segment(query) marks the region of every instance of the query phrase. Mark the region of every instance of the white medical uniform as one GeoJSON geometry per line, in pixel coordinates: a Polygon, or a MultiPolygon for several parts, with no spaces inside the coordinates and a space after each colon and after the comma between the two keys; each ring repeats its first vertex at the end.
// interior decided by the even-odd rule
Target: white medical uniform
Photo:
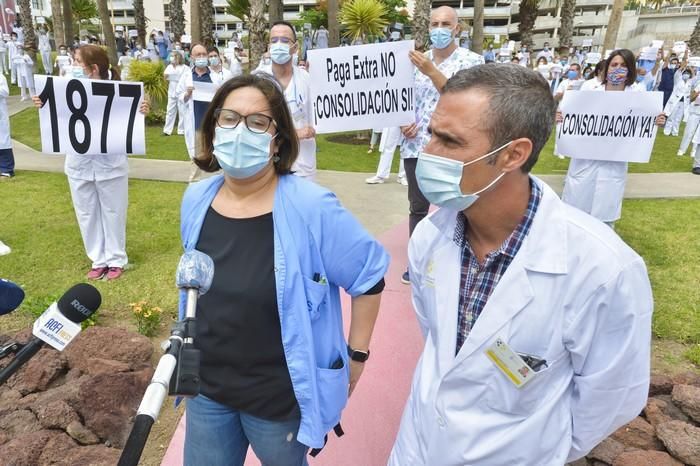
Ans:
{"type": "MultiPolygon", "coordinates": [[[[304,128],[309,126],[313,127],[313,109],[311,100],[310,83],[310,76],[308,72],[296,66],[293,66],[293,76],[284,92],[285,98],[296,129],[304,128]]],[[[295,175],[306,178],[312,181],[315,181],[317,163],[316,158],[316,141],[314,136],[313,138],[299,139],[299,154],[292,168],[295,175]]]]}
{"type": "Polygon", "coordinates": [[[219,87],[225,82],[233,77],[233,75],[229,69],[225,68],[222,63],[221,70],[215,71],[210,68],[210,74],[212,82],[219,87]]]}
{"type": "Polygon", "coordinates": [[[15,57],[17,54],[17,41],[11,40],[7,43],[8,57],[8,61],[10,69],[11,75],[11,84],[18,84],[18,78],[19,72],[18,74],[17,68],[14,61],[15,57]]]}
{"type": "MultiPolygon", "coordinates": [[[[562,196],[563,201],[589,214],[610,225],[620,218],[628,165],[627,162],[594,160],[576,158],[571,159],[565,180],[562,196]]],[[[596,91],[606,91],[604,86],[593,79],[585,82],[581,90],[596,91]]],[[[632,87],[626,87],[625,92],[636,92],[632,87]]]]}
{"type": "Polygon", "coordinates": [[[39,34],[38,47],[42,58],[42,62],[44,67],[45,72],[48,76],[52,74],[51,63],[51,47],[48,34],[39,34]]]}
{"type": "Polygon", "coordinates": [[[0,73],[0,150],[5,149],[11,149],[12,147],[10,132],[10,126],[9,113],[7,105],[7,98],[9,95],[9,87],[6,79],[3,73],[0,73]]]}
{"type": "Polygon", "coordinates": [[[176,117],[179,113],[177,134],[184,134],[184,114],[186,110],[183,103],[179,102],[177,94],[177,87],[183,73],[190,70],[187,66],[183,65],[176,66],[170,63],[166,68],[164,73],[169,83],[168,92],[168,99],[166,111],[166,117],[163,132],[170,135],[173,130],[176,117]]]}
{"type": "Polygon", "coordinates": [[[55,66],[58,70],[59,76],[71,76],[72,58],[67,54],[65,55],[57,55],[55,62],[55,66]]]}
{"type": "Polygon", "coordinates": [[[416,369],[398,435],[388,462],[390,466],[561,466],[584,456],[605,437],[638,415],[646,403],[649,385],[651,328],[653,301],[644,261],[611,230],[585,214],[562,203],[550,187],[535,179],[544,192],[529,233],[504,275],[500,279],[463,346],[455,356],[460,284],[461,250],[454,240],[457,212],[442,208],[418,224],[409,243],[409,270],[414,308],[426,342],[416,369]],[[547,363],[527,385],[517,388],[483,352],[500,337],[514,351],[545,359],[547,363]]]}
{"type": "Polygon", "coordinates": [[[33,68],[34,62],[28,54],[23,51],[21,55],[18,50],[13,61],[16,67],[18,85],[20,88],[20,93],[22,100],[23,100],[35,95],[34,75],[33,68]]]}
{"type": "Polygon", "coordinates": [[[0,74],[7,74],[9,69],[7,61],[7,45],[4,39],[0,36],[0,74]]]}
{"type": "Polygon", "coordinates": [[[664,135],[669,135],[678,136],[680,128],[680,124],[685,114],[686,107],[689,103],[690,92],[691,88],[691,78],[687,81],[683,81],[682,76],[682,70],[677,70],[674,76],[674,89],[664,109],[664,114],[668,116],[664,129],[664,135]]]}
{"type": "MultiPolygon", "coordinates": [[[[377,178],[386,179],[389,177],[396,147],[400,145],[402,136],[400,127],[388,127],[383,129],[379,147],[380,155],[376,176],[377,178]]],[[[400,159],[398,178],[405,178],[405,173],[403,159],[400,159]]]]}
{"type": "MultiPolygon", "coordinates": [[[[686,124],[680,146],[679,147],[678,154],[684,155],[690,145],[691,141],[696,144],[694,136],[697,136],[697,130],[700,125],[700,96],[691,102],[690,100],[690,96],[688,96],[689,106],[689,111],[688,120],[686,124]]],[[[691,85],[691,91],[700,92],[700,80],[696,79],[691,85]]],[[[693,150],[694,154],[697,151],[693,150]]]]}

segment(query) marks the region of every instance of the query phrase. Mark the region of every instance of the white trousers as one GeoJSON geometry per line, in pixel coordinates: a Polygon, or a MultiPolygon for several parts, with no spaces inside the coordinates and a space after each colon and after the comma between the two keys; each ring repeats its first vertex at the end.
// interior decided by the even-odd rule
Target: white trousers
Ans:
{"type": "MultiPolygon", "coordinates": [[[[379,178],[385,179],[389,177],[393,159],[396,147],[399,145],[401,138],[400,128],[396,127],[392,127],[383,129],[379,150],[380,149],[381,152],[376,175],[379,178]]],[[[405,173],[403,159],[400,162],[398,177],[400,178],[405,177],[405,173]]]]}
{"type": "Polygon", "coordinates": [[[50,50],[48,51],[41,51],[41,56],[43,64],[44,69],[47,75],[52,75],[51,55],[51,51],[50,50]]]}
{"type": "Polygon", "coordinates": [[[372,147],[373,148],[376,144],[379,137],[381,133],[374,130],[372,130],[370,142],[370,147],[372,147]]]}
{"type": "Polygon", "coordinates": [[[125,248],[126,236],[126,226],[128,199],[128,176],[124,175],[113,179],[98,181],[88,181],[68,177],[69,184],[74,207],[86,253],[92,262],[92,267],[123,267],[127,264],[128,260],[125,248]]]}
{"type": "Polygon", "coordinates": [[[7,52],[5,51],[0,51],[0,73],[7,74],[9,67],[7,60],[7,52]]]}
{"type": "Polygon", "coordinates": [[[29,97],[33,97],[36,93],[35,89],[34,84],[33,76],[27,77],[19,75],[18,80],[18,85],[20,88],[20,94],[21,98],[29,97]]]}
{"type": "Polygon", "coordinates": [[[166,111],[165,125],[162,131],[167,134],[172,134],[175,123],[176,115],[178,118],[178,125],[177,134],[184,134],[184,111],[187,110],[182,107],[185,105],[180,103],[176,96],[169,96],[166,111]]]}
{"type": "Polygon", "coordinates": [[[11,59],[10,61],[11,81],[12,84],[18,84],[18,83],[20,72],[18,65],[15,65],[11,59]]]}
{"type": "Polygon", "coordinates": [[[671,114],[668,118],[664,127],[664,134],[677,136],[679,134],[680,124],[682,120],[684,113],[684,107],[683,102],[679,102],[673,110],[671,114]]]}
{"type": "Polygon", "coordinates": [[[683,134],[682,140],[678,152],[685,154],[695,134],[697,129],[700,124],[700,114],[696,114],[690,111],[688,118],[683,134]]]}

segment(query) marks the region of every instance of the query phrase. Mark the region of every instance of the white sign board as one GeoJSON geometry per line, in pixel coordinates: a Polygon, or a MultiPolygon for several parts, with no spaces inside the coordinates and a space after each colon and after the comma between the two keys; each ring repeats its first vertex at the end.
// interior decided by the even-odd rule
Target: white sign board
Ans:
{"type": "Polygon", "coordinates": [[[674,42],[673,48],[673,52],[680,56],[681,55],[685,53],[687,46],[686,42],[680,41],[676,41],[678,42],[674,42]]]}
{"type": "Polygon", "coordinates": [[[572,91],[565,93],[561,105],[563,121],[557,125],[556,140],[558,153],[574,158],[613,161],[621,161],[645,163],[649,161],[657,132],[655,120],[662,111],[663,92],[608,92],[572,91]]]}
{"type": "Polygon", "coordinates": [[[215,83],[199,82],[193,82],[193,87],[194,87],[192,96],[193,100],[198,101],[207,102],[211,102],[219,86],[219,85],[215,83]]]}
{"type": "Polygon", "coordinates": [[[694,57],[689,57],[688,60],[688,64],[692,67],[700,68],[700,56],[696,56],[694,57]]]}
{"type": "Polygon", "coordinates": [[[640,54],[640,60],[646,60],[655,61],[657,60],[658,50],[657,48],[649,47],[643,47],[640,54]]]}
{"type": "Polygon", "coordinates": [[[139,110],[144,94],[143,83],[106,81],[55,77],[43,75],[34,75],[39,98],[45,103],[39,111],[42,153],[69,153],[85,155],[130,154],[145,154],[145,117],[139,110]]]}
{"type": "Polygon", "coordinates": [[[663,48],[664,42],[663,40],[653,40],[650,45],[650,47],[659,49],[663,48]]]}
{"type": "Polygon", "coordinates": [[[134,29],[132,29],[128,31],[129,38],[130,37],[138,37],[138,31],[134,29]]]}
{"type": "Polygon", "coordinates": [[[582,46],[585,47],[591,47],[592,45],[592,39],[584,39],[582,42],[582,46]]]}
{"type": "Polygon", "coordinates": [[[327,133],[406,125],[415,122],[414,67],[409,59],[409,51],[414,50],[414,41],[400,41],[326,49],[316,49],[307,51],[311,78],[311,94],[314,126],[317,133],[327,133]]]}
{"type": "Polygon", "coordinates": [[[504,57],[510,57],[512,54],[512,50],[506,47],[502,47],[499,52],[499,56],[504,57]]]}
{"type": "Polygon", "coordinates": [[[118,31],[124,31],[124,27],[120,25],[119,25],[117,26],[116,26],[115,30],[118,31]]]}
{"type": "Polygon", "coordinates": [[[36,23],[39,24],[46,24],[46,21],[44,17],[40,16],[38,17],[36,17],[36,23]]]}
{"type": "Polygon", "coordinates": [[[601,61],[601,54],[596,52],[588,52],[586,55],[586,63],[591,65],[595,65],[601,61]]]}
{"type": "Polygon", "coordinates": [[[312,28],[312,24],[310,23],[304,23],[303,25],[303,29],[307,30],[311,30],[312,28]]]}
{"type": "Polygon", "coordinates": [[[190,44],[191,42],[191,36],[187,35],[182,35],[180,41],[182,43],[190,44]]]}

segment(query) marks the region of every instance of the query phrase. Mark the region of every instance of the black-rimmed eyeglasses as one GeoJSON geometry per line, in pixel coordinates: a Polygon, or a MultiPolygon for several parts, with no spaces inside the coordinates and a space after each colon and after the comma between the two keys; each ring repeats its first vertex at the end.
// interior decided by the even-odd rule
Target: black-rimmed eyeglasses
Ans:
{"type": "Polygon", "coordinates": [[[227,129],[233,129],[237,127],[241,121],[245,121],[245,125],[252,133],[263,133],[267,132],[271,124],[277,126],[273,118],[267,115],[259,113],[255,113],[247,115],[243,115],[233,110],[225,109],[216,109],[215,116],[217,126],[227,129]]]}

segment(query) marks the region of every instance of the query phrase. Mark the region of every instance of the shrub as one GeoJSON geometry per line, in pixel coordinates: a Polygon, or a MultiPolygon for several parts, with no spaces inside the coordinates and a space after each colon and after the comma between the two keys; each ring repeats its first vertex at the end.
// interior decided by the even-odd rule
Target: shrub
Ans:
{"type": "Polygon", "coordinates": [[[160,307],[150,305],[145,301],[141,301],[137,303],[129,303],[136,318],[137,324],[137,331],[144,336],[151,337],[155,335],[160,325],[162,319],[163,311],[160,307]]]}
{"type": "Polygon", "coordinates": [[[129,80],[135,82],[142,82],[144,85],[144,91],[149,98],[152,104],[163,107],[166,103],[168,94],[168,83],[163,74],[165,70],[165,65],[163,61],[153,62],[134,60],[129,64],[129,80]]]}

